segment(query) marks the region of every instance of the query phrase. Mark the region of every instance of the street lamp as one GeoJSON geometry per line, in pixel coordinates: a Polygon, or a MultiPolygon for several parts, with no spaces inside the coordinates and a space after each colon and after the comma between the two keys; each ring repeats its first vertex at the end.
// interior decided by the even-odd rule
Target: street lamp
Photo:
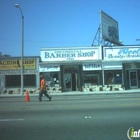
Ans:
{"type": "Polygon", "coordinates": [[[15,7],[19,9],[21,13],[22,19],[22,42],[21,55],[21,95],[23,95],[24,94],[23,89],[23,82],[24,84],[23,73],[24,68],[23,65],[23,61],[24,47],[24,17],[21,9],[19,5],[20,4],[15,4],[15,7]]]}

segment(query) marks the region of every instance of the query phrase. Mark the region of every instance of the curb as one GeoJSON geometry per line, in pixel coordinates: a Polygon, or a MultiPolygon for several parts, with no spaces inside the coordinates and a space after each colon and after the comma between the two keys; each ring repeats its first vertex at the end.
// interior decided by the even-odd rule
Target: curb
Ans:
{"type": "MultiPolygon", "coordinates": [[[[90,95],[109,95],[113,94],[111,95],[115,94],[119,95],[117,94],[136,94],[140,93],[140,91],[139,90],[131,91],[130,90],[128,91],[124,90],[126,91],[117,92],[119,91],[113,91],[109,92],[111,91],[107,92],[75,92],[77,93],[73,92],[69,92],[55,93],[51,93],[48,95],[53,96],[75,96],[90,95]]],[[[5,94],[7,95],[3,94],[0,94],[0,98],[3,97],[25,97],[26,95],[27,94],[22,95],[18,94],[5,94]]],[[[28,95],[33,96],[38,96],[38,93],[34,94],[31,93],[28,95]]]]}

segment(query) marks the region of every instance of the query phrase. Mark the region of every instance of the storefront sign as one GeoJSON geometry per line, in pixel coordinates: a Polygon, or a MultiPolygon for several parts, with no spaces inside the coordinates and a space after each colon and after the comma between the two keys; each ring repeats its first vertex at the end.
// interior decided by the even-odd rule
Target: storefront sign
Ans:
{"type": "Polygon", "coordinates": [[[104,59],[112,60],[116,59],[114,60],[127,60],[140,59],[140,47],[134,47],[130,46],[132,47],[112,47],[104,48],[104,59]]]}
{"type": "MultiPolygon", "coordinates": [[[[14,60],[0,60],[0,70],[16,70],[21,69],[21,60],[16,59],[14,60]]],[[[36,69],[36,60],[34,59],[24,59],[23,63],[24,69],[36,69]]]]}
{"type": "Polygon", "coordinates": [[[84,64],[83,66],[83,70],[101,70],[101,63],[90,63],[88,64],[84,64]]]}
{"type": "MultiPolygon", "coordinates": [[[[21,70],[2,70],[1,72],[0,70],[0,75],[20,75],[21,74],[21,70]]],[[[24,74],[35,74],[39,72],[36,70],[24,70],[24,74]]]]}
{"type": "Polygon", "coordinates": [[[60,50],[53,50],[47,51],[49,50],[44,51],[44,50],[39,53],[41,53],[41,57],[42,61],[69,61],[84,60],[95,60],[100,59],[99,48],[94,48],[92,49],[76,49],[60,50]]]}
{"type": "Polygon", "coordinates": [[[56,65],[40,65],[39,67],[39,71],[42,72],[49,72],[60,71],[60,66],[56,65]]]}

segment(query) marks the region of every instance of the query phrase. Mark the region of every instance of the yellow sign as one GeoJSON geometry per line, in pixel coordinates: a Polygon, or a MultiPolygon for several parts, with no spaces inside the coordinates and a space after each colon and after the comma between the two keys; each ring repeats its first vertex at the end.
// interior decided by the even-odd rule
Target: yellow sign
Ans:
{"type": "MultiPolygon", "coordinates": [[[[21,69],[21,60],[15,59],[17,60],[0,60],[0,70],[16,70],[21,69]]],[[[34,59],[24,59],[23,63],[24,69],[36,69],[36,60],[34,59]]]]}

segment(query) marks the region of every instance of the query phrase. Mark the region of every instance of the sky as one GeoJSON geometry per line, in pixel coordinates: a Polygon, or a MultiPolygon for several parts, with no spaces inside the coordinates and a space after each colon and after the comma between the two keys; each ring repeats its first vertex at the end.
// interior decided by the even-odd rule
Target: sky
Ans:
{"type": "Polygon", "coordinates": [[[136,39],[140,39],[140,0],[0,0],[0,52],[13,56],[21,56],[22,28],[22,21],[21,14],[19,9],[15,7],[15,4],[19,4],[24,16],[24,56],[40,56],[40,52],[41,48],[56,47],[54,48],[81,47],[89,47],[91,46],[99,26],[101,22],[100,19],[100,11],[103,11],[117,21],[119,26],[119,38],[123,43],[125,45],[135,45],[140,44],[140,41],[136,41],[136,39]]]}

